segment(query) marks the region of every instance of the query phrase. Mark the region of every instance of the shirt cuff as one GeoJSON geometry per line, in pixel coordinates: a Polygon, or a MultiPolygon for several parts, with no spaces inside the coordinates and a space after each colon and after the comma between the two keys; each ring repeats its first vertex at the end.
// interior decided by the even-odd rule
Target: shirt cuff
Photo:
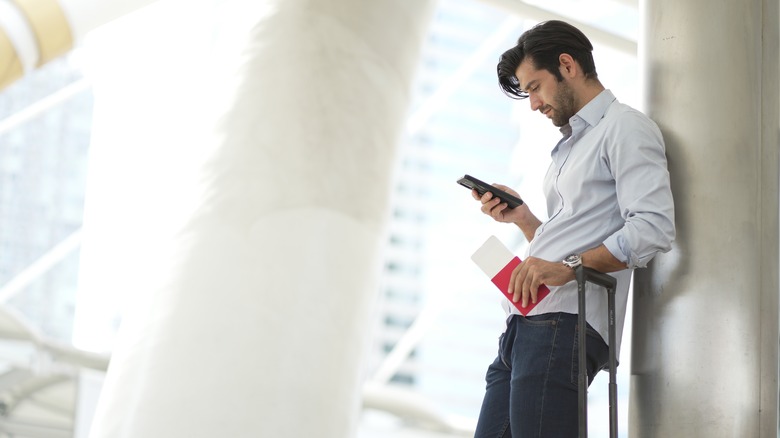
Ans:
{"type": "Polygon", "coordinates": [[[630,256],[631,252],[631,249],[626,240],[621,234],[617,233],[607,238],[603,244],[607,249],[615,258],[624,263],[630,268],[633,268],[630,256]]]}

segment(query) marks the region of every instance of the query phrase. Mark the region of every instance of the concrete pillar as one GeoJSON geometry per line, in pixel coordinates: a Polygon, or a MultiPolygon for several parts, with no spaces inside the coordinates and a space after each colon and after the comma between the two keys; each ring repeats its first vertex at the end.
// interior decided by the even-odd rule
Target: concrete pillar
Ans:
{"type": "Polygon", "coordinates": [[[341,437],[354,436],[360,405],[364,347],[377,286],[374,282],[387,207],[394,152],[410,99],[410,87],[433,4],[433,0],[278,0],[269,2],[269,12],[253,30],[245,50],[230,110],[221,118],[214,155],[202,170],[205,198],[178,238],[177,247],[160,277],[150,280],[157,285],[149,306],[125,318],[107,375],[90,438],[341,437]]]}
{"type": "Polygon", "coordinates": [[[644,28],[639,57],[644,64],[646,105],[649,115],[659,123],[666,140],[677,213],[678,240],[672,252],[658,257],[650,269],[636,272],[634,295],[634,319],[629,420],[631,437],[778,437],[778,166],[779,92],[778,81],[778,0],[750,0],[735,2],[648,0],[643,4],[644,28]]]}

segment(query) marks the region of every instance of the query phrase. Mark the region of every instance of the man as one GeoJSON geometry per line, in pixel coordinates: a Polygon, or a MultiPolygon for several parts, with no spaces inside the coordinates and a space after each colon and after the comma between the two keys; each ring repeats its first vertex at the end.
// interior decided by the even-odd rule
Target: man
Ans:
{"type": "MultiPolygon", "coordinates": [[[[577,437],[578,418],[577,376],[578,370],[577,288],[573,269],[580,264],[612,275],[617,279],[616,318],[618,350],[625,316],[630,276],[634,268],[645,266],[656,253],[669,251],[675,235],[673,203],[662,136],[655,123],[641,113],[621,103],[599,81],[593,60],[591,43],[581,31],[559,20],[541,23],[521,35],[516,46],[503,54],[497,67],[499,82],[506,95],[518,99],[529,98],[531,109],[543,113],[562,132],[562,138],[551,152],[552,162],[543,181],[549,219],[541,222],[525,204],[513,209],[488,193],[480,197],[474,190],[471,195],[481,202],[481,210],[499,222],[516,224],[529,241],[528,255],[512,273],[509,288],[515,302],[538,304],[524,318],[508,301],[504,304],[509,315],[505,332],[500,337],[498,357],[488,369],[486,390],[475,437],[577,437]],[[540,285],[548,286],[551,294],[537,303],[537,291],[540,285]]],[[[586,333],[589,384],[608,361],[606,292],[589,284],[586,333]]],[[[500,188],[520,197],[513,189],[496,184],[500,188]]]]}

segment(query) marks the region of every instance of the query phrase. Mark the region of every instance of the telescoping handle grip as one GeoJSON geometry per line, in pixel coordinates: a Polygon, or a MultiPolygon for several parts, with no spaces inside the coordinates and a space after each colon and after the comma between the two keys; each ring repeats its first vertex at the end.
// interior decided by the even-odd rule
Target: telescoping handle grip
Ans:
{"type": "Polygon", "coordinates": [[[587,438],[587,391],[588,385],[585,330],[587,326],[586,315],[586,301],[585,286],[588,281],[606,289],[608,296],[608,326],[609,348],[609,399],[610,421],[610,438],[617,438],[618,429],[617,418],[617,394],[616,371],[617,362],[616,357],[615,301],[616,279],[611,276],[579,265],[574,271],[578,286],[578,325],[580,332],[578,339],[578,352],[579,372],[578,376],[579,414],[579,438],[587,438]]]}

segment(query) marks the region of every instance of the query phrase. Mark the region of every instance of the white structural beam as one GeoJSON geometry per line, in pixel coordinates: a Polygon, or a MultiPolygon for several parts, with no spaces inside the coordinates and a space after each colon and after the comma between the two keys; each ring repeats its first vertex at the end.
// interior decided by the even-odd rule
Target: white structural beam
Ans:
{"type": "Polygon", "coordinates": [[[520,20],[516,17],[511,17],[504,20],[501,24],[461,65],[457,70],[442,83],[439,87],[408,119],[406,129],[409,136],[415,135],[423,128],[433,115],[441,109],[448,101],[449,97],[463,85],[488,57],[494,54],[499,45],[505,44],[506,38],[517,33],[520,26],[520,20]]]}
{"type": "Polygon", "coordinates": [[[0,288],[0,303],[5,302],[50,270],[54,266],[80,246],[81,242],[81,228],[66,238],[44,254],[26,268],[17,274],[0,288]]]}
{"type": "Polygon", "coordinates": [[[637,55],[637,42],[631,40],[572,18],[563,16],[557,13],[526,3],[521,0],[480,0],[483,2],[506,10],[512,13],[528,19],[537,21],[558,20],[563,20],[568,22],[582,30],[592,41],[603,44],[628,54],[637,55]]]}
{"type": "Polygon", "coordinates": [[[0,137],[21,125],[40,116],[60,104],[91,88],[91,82],[87,79],[81,79],[47,96],[0,121],[0,137]]]}
{"type": "Polygon", "coordinates": [[[379,410],[393,414],[418,427],[423,427],[453,437],[473,437],[476,424],[476,420],[472,418],[465,418],[452,415],[442,411],[437,405],[411,390],[396,386],[369,383],[364,386],[363,391],[364,408],[379,410]]]}
{"type": "MultiPolygon", "coordinates": [[[[86,35],[86,34],[99,27],[121,17],[157,2],[157,0],[113,0],[109,1],[89,0],[56,0],[57,3],[59,3],[71,26],[73,36],[75,41],[81,41],[86,35]]],[[[37,0],[39,2],[54,2],[55,0],[37,0]]]]}
{"type": "Polygon", "coordinates": [[[87,33],[100,26],[156,1],[157,0],[114,0],[110,1],[90,0],[0,0],[0,67],[0,89],[4,88],[35,68],[39,67],[71,50],[87,33]]]}
{"type": "Polygon", "coordinates": [[[638,8],[639,6],[639,0],[613,0],[617,3],[622,4],[629,7],[638,8]]]}

